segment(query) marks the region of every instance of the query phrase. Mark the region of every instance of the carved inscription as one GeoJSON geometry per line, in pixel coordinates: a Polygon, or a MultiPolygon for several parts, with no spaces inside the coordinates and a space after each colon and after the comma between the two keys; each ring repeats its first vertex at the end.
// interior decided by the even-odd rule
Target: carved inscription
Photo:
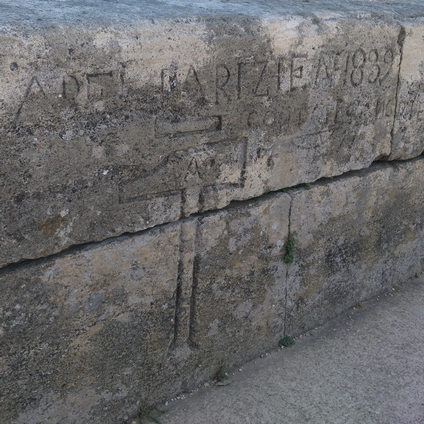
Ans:
{"type": "Polygon", "coordinates": [[[196,94],[200,97],[204,97],[204,90],[202,85],[199,79],[198,73],[194,66],[190,66],[185,76],[183,72],[173,63],[168,69],[163,69],[161,72],[161,86],[162,92],[171,92],[178,87],[183,86],[185,90],[189,91],[196,94]]]}
{"type": "MultiPolygon", "coordinates": [[[[4,53],[3,68],[4,92],[0,99],[3,139],[2,148],[2,178],[7,204],[1,211],[6,225],[1,235],[13,261],[58,251],[70,245],[111,237],[122,232],[132,232],[225,207],[234,201],[240,201],[297,184],[305,177],[309,181],[361,168],[377,158],[388,156],[397,139],[401,148],[407,139],[421,140],[424,99],[422,88],[406,87],[401,71],[398,97],[395,92],[400,54],[399,25],[350,20],[318,22],[308,20],[270,21],[264,28],[251,21],[207,22],[204,35],[191,34],[188,22],[181,22],[182,33],[157,38],[158,25],[142,28],[135,37],[135,31],[119,31],[109,36],[90,32],[66,34],[59,49],[54,47],[57,37],[51,34],[40,49],[31,46],[17,34],[4,53]],[[53,232],[42,231],[36,225],[63,214],[62,224],[53,232]],[[35,218],[29,221],[24,219],[32,210],[35,218]],[[12,58],[14,45],[19,46],[12,58]]],[[[188,339],[186,313],[182,311],[174,342],[179,344],[188,339]]],[[[189,292],[197,285],[181,278],[181,310],[187,310],[189,292]]],[[[409,83],[420,73],[417,68],[408,78],[409,83]]]]}
{"type": "MultiPolygon", "coordinates": [[[[204,99],[203,103],[212,102],[219,108],[226,108],[230,103],[239,102],[246,103],[246,108],[268,99],[290,103],[300,90],[313,89],[329,90],[343,87],[347,90],[358,89],[365,86],[382,86],[391,73],[395,58],[395,54],[392,48],[364,48],[360,47],[353,50],[331,51],[322,51],[311,57],[305,54],[291,54],[281,57],[269,57],[262,59],[250,58],[240,58],[233,62],[212,64],[200,69],[191,64],[181,69],[174,63],[161,71],[159,83],[163,94],[171,93],[177,90],[181,92],[181,104],[184,104],[184,96],[194,99],[204,99]],[[211,76],[215,81],[210,81],[211,76]],[[209,87],[210,82],[214,87],[209,87]]],[[[57,91],[63,99],[74,102],[92,103],[96,109],[98,101],[123,95],[124,91],[124,64],[122,68],[95,73],[88,73],[83,78],[72,75],[64,75],[57,91]]],[[[223,119],[221,113],[209,116],[200,112],[198,117],[191,119],[172,119],[168,121],[158,118],[155,127],[156,136],[178,135],[193,132],[221,131],[223,119]]],[[[48,94],[39,78],[35,75],[29,82],[13,121],[15,127],[30,97],[37,92],[40,99],[49,102],[48,94]]],[[[281,128],[302,125],[305,119],[300,115],[311,113],[302,103],[298,109],[292,110],[296,106],[288,103],[287,107],[279,108],[286,116],[274,117],[275,122],[281,121],[281,128]]],[[[381,115],[381,104],[377,107],[378,111],[374,116],[378,119],[381,115]]],[[[337,99],[333,109],[338,107],[341,103],[337,99]]],[[[248,119],[245,124],[252,126],[252,119],[248,119]]],[[[324,118],[322,122],[331,122],[331,118],[324,118]]],[[[337,117],[341,114],[334,111],[330,112],[337,117]]],[[[401,113],[409,108],[405,105],[401,113]]]]}
{"type": "Polygon", "coordinates": [[[176,151],[166,157],[160,164],[150,171],[121,183],[120,188],[120,203],[126,203],[136,201],[148,196],[165,194],[176,191],[188,189],[192,187],[205,187],[219,185],[226,185],[243,184],[243,171],[245,166],[246,146],[246,140],[236,142],[226,142],[212,143],[182,151],[176,151]]]}
{"type": "Polygon", "coordinates": [[[114,97],[122,94],[123,76],[119,70],[91,74],[87,74],[82,78],[71,75],[65,75],[57,85],[57,89],[53,94],[46,90],[46,82],[43,83],[38,76],[33,76],[30,80],[25,90],[22,100],[18,109],[15,114],[13,122],[16,124],[18,120],[23,113],[25,106],[31,101],[37,100],[43,102],[45,107],[52,107],[49,103],[49,95],[53,95],[55,99],[59,98],[69,100],[76,103],[80,101],[78,97],[82,90],[86,93],[85,97],[88,102],[96,103],[96,101],[114,97]]]}
{"type": "Polygon", "coordinates": [[[408,82],[402,80],[398,91],[398,99],[392,149],[391,158],[396,159],[408,159],[421,155],[423,150],[424,120],[424,83],[421,81],[408,82]]]}
{"type": "Polygon", "coordinates": [[[13,122],[13,127],[15,127],[22,113],[23,109],[25,105],[28,101],[32,94],[33,95],[37,96],[37,93],[43,98],[47,97],[41,85],[36,76],[33,77],[32,77],[25,91],[25,93],[21,103],[15,115],[13,122]]]}
{"type": "Polygon", "coordinates": [[[412,94],[407,97],[405,96],[399,101],[397,113],[400,118],[407,121],[414,121],[417,123],[421,123],[422,119],[424,116],[424,83],[420,83],[415,84],[411,84],[408,88],[408,92],[412,94]]]}
{"type": "Polygon", "coordinates": [[[220,103],[220,96],[224,96],[226,102],[231,100],[229,93],[227,92],[228,88],[227,84],[228,84],[231,76],[231,72],[227,66],[223,64],[216,65],[215,84],[215,103],[218,104],[220,103]]]}
{"type": "Polygon", "coordinates": [[[317,57],[311,58],[306,55],[295,55],[265,60],[256,60],[251,58],[239,61],[236,68],[227,64],[216,64],[215,81],[215,102],[219,104],[236,99],[240,100],[250,97],[263,97],[272,96],[279,92],[288,92],[308,87],[333,86],[340,84],[354,87],[358,87],[364,84],[376,84],[381,86],[391,73],[395,57],[392,48],[366,50],[361,47],[353,51],[337,51],[323,52],[317,57]]]}
{"type": "Polygon", "coordinates": [[[114,90],[116,90],[114,82],[113,74],[112,72],[103,73],[89,74],[86,75],[87,81],[87,96],[88,100],[94,101],[103,99],[104,97],[108,97],[120,94],[114,90]]]}
{"type": "Polygon", "coordinates": [[[166,120],[157,118],[155,122],[155,137],[172,136],[180,136],[192,133],[205,133],[219,131],[222,129],[222,116],[214,116],[210,117],[206,117],[187,119],[178,121],[166,120]]]}
{"type": "Polygon", "coordinates": [[[269,66],[268,61],[252,61],[250,62],[242,62],[238,64],[238,80],[237,85],[238,93],[237,97],[240,99],[250,95],[257,97],[265,97],[270,95],[269,85],[266,83],[267,69],[269,66]]]}
{"type": "MultiPolygon", "coordinates": [[[[290,73],[289,71],[290,79],[290,90],[293,90],[297,88],[304,88],[308,85],[305,76],[309,74],[306,72],[308,65],[311,67],[311,62],[306,60],[308,59],[307,55],[302,55],[300,56],[293,56],[290,61],[290,73]]],[[[283,77],[280,75],[279,77],[280,83],[283,77]]],[[[280,66],[280,70],[282,69],[280,66]]],[[[280,87],[281,90],[281,84],[280,87]]]]}
{"type": "Polygon", "coordinates": [[[72,102],[76,102],[78,94],[79,94],[80,90],[80,84],[75,76],[67,76],[63,78],[62,87],[62,95],[64,99],[68,99],[72,101],[72,102]]]}
{"type": "Polygon", "coordinates": [[[176,347],[188,342],[192,342],[192,330],[194,323],[196,296],[196,284],[194,276],[195,248],[195,244],[197,232],[197,219],[181,223],[180,232],[179,261],[178,270],[178,276],[176,294],[174,328],[174,346],[176,347]]]}
{"type": "MultiPolygon", "coordinates": [[[[392,76],[397,52],[388,45],[384,47],[358,46],[341,50],[319,49],[308,54],[289,53],[279,56],[259,52],[258,56],[232,57],[228,60],[219,59],[199,65],[170,63],[169,67],[157,70],[156,83],[148,86],[125,87],[124,74],[125,66],[83,75],[58,75],[57,92],[39,76],[34,76],[29,81],[13,121],[15,127],[24,122],[25,108],[32,101],[37,107],[27,109],[39,111],[42,104],[54,99],[55,103],[51,111],[60,115],[59,121],[62,128],[67,126],[64,118],[71,108],[74,114],[93,113],[85,127],[76,120],[69,131],[61,130],[69,139],[98,131],[98,113],[104,113],[105,131],[122,133],[128,116],[136,122],[129,142],[122,137],[115,147],[105,134],[102,139],[103,145],[92,148],[96,160],[108,161],[106,172],[114,167],[123,171],[114,182],[118,187],[120,205],[145,200],[152,196],[165,196],[181,193],[183,217],[201,209],[202,197],[216,189],[243,186],[246,163],[247,141],[243,138],[258,128],[267,132],[267,137],[287,138],[287,146],[322,152],[321,147],[336,149],[349,144],[353,147],[358,128],[362,128],[379,120],[379,127],[384,128],[394,114],[395,101],[390,96],[387,83],[392,76]],[[111,152],[119,152],[119,158],[113,158],[111,152]],[[61,104],[66,113],[60,114],[61,104]],[[108,125],[115,126],[112,131],[108,125]]],[[[420,119],[424,112],[424,101],[419,95],[399,104],[399,114],[406,119],[420,119]]],[[[40,120],[40,125],[51,125],[50,119],[40,120]]]]}

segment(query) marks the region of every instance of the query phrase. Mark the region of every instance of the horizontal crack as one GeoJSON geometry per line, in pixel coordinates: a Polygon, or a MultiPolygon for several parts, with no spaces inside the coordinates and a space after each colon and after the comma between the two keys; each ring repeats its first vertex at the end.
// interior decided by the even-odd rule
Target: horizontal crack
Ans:
{"type": "Polygon", "coordinates": [[[390,161],[380,160],[372,162],[369,167],[356,170],[352,170],[336,176],[328,177],[323,177],[313,181],[301,183],[296,185],[265,193],[259,196],[249,199],[232,201],[226,206],[220,209],[215,209],[190,215],[189,217],[166,223],[159,224],[155,226],[135,232],[124,232],[119,235],[98,241],[91,241],[73,245],[61,251],[45,256],[36,258],[26,259],[10,263],[0,268],[0,276],[15,269],[35,263],[42,263],[71,254],[104,246],[114,242],[140,236],[155,229],[178,225],[189,220],[193,220],[210,216],[219,212],[224,212],[241,206],[248,203],[254,203],[284,192],[290,195],[290,191],[302,189],[309,189],[317,185],[322,185],[341,180],[355,176],[363,176],[382,168],[393,167],[405,163],[412,162],[418,160],[424,160],[424,153],[416,158],[403,160],[396,160],[390,161]]]}

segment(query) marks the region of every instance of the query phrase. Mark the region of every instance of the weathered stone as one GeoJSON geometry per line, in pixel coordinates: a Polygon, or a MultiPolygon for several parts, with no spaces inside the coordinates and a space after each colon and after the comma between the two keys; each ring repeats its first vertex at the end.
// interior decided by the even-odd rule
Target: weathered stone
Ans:
{"type": "Polygon", "coordinates": [[[424,44],[424,20],[415,20],[411,22],[402,23],[404,30],[402,37],[403,46],[402,51],[402,59],[400,67],[397,100],[397,106],[393,137],[392,149],[390,159],[409,159],[419,156],[424,150],[424,128],[423,124],[424,108],[424,56],[423,52],[424,44]]]}
{"type": "Polygon", "coordinates": [[[240,363],[274,345],[283,331],[285,291],[285,269],[281,262],[283,243],[288,230],[289,195],[279,194],[198,219],[191,219],[149,230],[137,236],[125,237],[51,258],[5,268],[0,275],[0,316],[1,320],[0,368],[2,376],[0,383],[0,415],[5,423],[26,423],[88,422],[92,423],[121,422],[125,413],[135,415],[137,400],[152,402],[171,397],[211,377],[222,367],[240,363]]]}
{"type": "Polygon", "coordinates": [[[342,312],[356,303],[410,278],[422,271],[424,264],[424,216],[421,197],[417,196],[424,177],[424,161],[420,159],[414,161],[390,166],[382,164],[333,181],[320,183],[310,189],[304,189],[293,192],[293,201],[291,210],[290,229],[296,240],[294,262],[290,265],[287,284],[289,289],[287,308],[286,332],[297,333],[307,330],[342,312]]]}
{"type": "Polygon", "coordinates": [[[198,225],[198,246],[195,264],[194,284],[195,296],[194,324],[192,330],[192,343],[211,355],[211,361],[217,365],[227,366],[239,363],[244,359],[257,355],[269,347],[276,345],[284,329],[284,321],[286,282],[286,267],[282,260],[285,240],[287,236],[290,199],[287,194],[279,194],[244,206],[230,209],[201,219],[198,225]]]}
{"type": "MultiPolygon", "coordinates": [[[[205,16],[186,20],[165,18],[151,19],[147,12],[129,13],[122,9],[107,26],[98,18],[84,24],[64,19],[62,4],[51,2],[62,27],[47,27],[30,20],[11,31],[3,18],[1,76],[1,185],[0,236],[2,243],[0,266],[24,259],[42,257],[74,245],[138,231],[196,213],[223,207],[232,201],[251,198],[270,191],[368,166],[374,159],[389,155],[399,57],[399,25],[388,20],[363,19],[359,21],[349,16],[334,20],[332,14],[316,17],[312,9],[301,16],[292,14],[282,17],[258,13],[255,18],[232,15],[225,19],[205,16]]],[[[264,5],[252,2],[260,10],[264,5]]],[[[135,5],[131,0],[122,4],[135,5]]]]}
{"type": "MultiPolygon", "coordinates": [[[[135,416],[137,401],[157,402],[200,384],[221,369],[245,361],[275,345],[283,333],[297,334],[316,325],[369,296],[423,270],[423,209],[418,195],[424,171],[423,160],[369,165],[379,159],[410,159],[422,153],[421,116],[423,20],[408,20],[404,4],[391,2],[389,15],[384,2],[338,2],[322,0],[313,3],[278,0],[235,2],[207,1],[188,5],[176,0],[121,0],[114,2],[87,2],[71,8],[69,2],[28,0],[13,8],[1,1],[0,38],[0,140],[0,422],[15,424],[55,423],[59,422],[122,423],[135,416]],[[266,194],[321,179],[311,186],[266,194]],[[288,242],[295,238],[294,252],[288,242]]],[[[415,4],[408,13],[423,18],[424,9],[415,4]]]]}
{"type": "Polygon", "coordinates": [[[175,297],[179,255],[179,225],[160,229],[154,229],[139,237],[122,238],[110,243],[3,271],[0,277],[2,330],[0,347],[1,389],[0,415],[3,423],[119,422],[117,412],[130,407],[134,409],[137,401],[148,396],[152,387],[157,389],[166,381],[160,370],[167,366],[166,353],[174,338],[175,297]]]}

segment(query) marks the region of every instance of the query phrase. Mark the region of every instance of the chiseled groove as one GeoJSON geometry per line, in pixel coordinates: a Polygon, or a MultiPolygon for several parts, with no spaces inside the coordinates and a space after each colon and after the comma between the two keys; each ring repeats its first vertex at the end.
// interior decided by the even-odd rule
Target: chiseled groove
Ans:
{"type": "MultiPolygon", "coordinates": [[[[289,274],[289,270],[290,264],[285,264],[286,268],[285,279],[284,308],[283,329],[283,335],[285,336],[287,335],[286,330],[287,314],[288,292],[288,283],[287,285],[289,274]]],[[[289,193],[288,193],[290,197],[289,214],[288,219],[288,231],[287,235],[289,236],[291,232],[291,220],[292,212],[293,200],[293,196],[289,193]]]]}
{"type": "Polygon", "coordinates": [[[199,220],[196,219],[195,223],[196,229],[195,228],[194,249],[194,255],[192,273],[191,293],[190,300],[189,327],[188,338],[188,342],[191,348],[196,348],[198,347],[195,341],[195,328],[197,317],[196,303],[198,283],[198,277],[200,265],[200,258],[198,253],[199,240],[198,242],[199,234],[199,220]]]}
{"type": "Polygon", "coordinates": [[[174,335],[173,342],[171,347],[174,348],[189,341],[190,333],[190,324],[192,300],[193,277],[194,277],[192,257],[188,258],[189,251],[195,256],[195,247],[197,232],[197,220],[189,222],[185,221],[180,225],[179,248],[179,253],[176,294],[175,301],[174,326],[174,335]],[[187,315],[187,298],[190,304],[188,316],[187,315]],[[195,228],[193,240],[191,232],[193,224],[195,228]]]}
{"type": "Polygon", "coordinates": [[[195,348],[197,347],[195,340],[195,336],[196,310],[196,298],[198,282],[197,279],[197,275],[199,268],[199,261],[200,259],[198,255],[195,255],[194,259],[193,270],[193,277],[192,290],[190,300],[189,328],[189,335],[188,340],[190,347],[195,348]]]}
{"type": "Polygon", "coordinates": [[[174,326],[174,330],[173,345],[177,344],[180,322],[180,318],[179,313],[181,306],[182,299],[181,298],[182,294],[182,290],[184,269],[183,259],[182,259],[184,252],[183,229],[182,225],[180,229],[179,246],[178,273],[177,276],[177,284],[175,297],[175,303],[174,326]]]}
{"type": "Polygon", "coordinates": [[[185,218],[185,209],[184,207],[186,203],[187,199],[187,191],[186,189],[182,189],[181,192],[181,196],[180,213],[180,220],[184,218],[185,218]]]}
{"type": "Polygon", "coordinates": [[[395,100],[394,109],[393,120],[390,133],[391,137],[391,141],[390,152],[388,156],[390,156],[393,151],[394,135],[395,126],[396,120],[396,115],[398,108],[398,95],[400,87],[400,79],[401,69],[403,58],[403,54],[404,42],[406,35],[405,27],[401,26],[399,33],[397,42],[400,48],[400,56],[398,70],[398,74],[395,93],[395,100]]]}
{"type": "MultiPolygon", "coordinates": [[[[112,242],[122,237],[127,237],[138,236],[151,229],[179,222],[188,217],[184,216],[183,205],[185,201],[186,194],[185,190],[182,190],[182,202],[180,219],[175,221],[164,223],[135,232],[125,232],[113,237],[109,237],[99,241],[90,241],[78,244],[72,245],[62,251],[56,252],[46,256],[34,258],[25,259],[10,263],[0,267],[0,273],[6,272],[17,267],[25,266],[34,262],[53,259],[65,255],[90,247],[94,248],[98,246],[112,242]]],[[[191,215],[191,217],[206,216],[244,203],[250,201],[254,201],[263,197],[263,196],[275,194],[299,187],[305,184],[320,183],[328,181],[334,181],[339,178],[348,177],[362,171],[371,170],[376,163],[382,163],[385,159],[372,162],[369,167],[358,170],[352,170],[342,174],[332,177],[324,177],[312,182],[307,182],[301,183],[295,186],[288,187],[281,189],[267,192],[258,197],[244,200],[230,202],[226,207],[219,209],[213,209],[205,212],[201,212],[191,215]]],[[[393,145],[394,128],[396,119],[396,113],[398,105],[398,93],[400,82],[400,73],[403,57],[403,50],[405,35],[405,29],[402,25],[398,37],[398,43],[400,47],[400,57],[398,69],[398,75],[395,96],[394,115],[390,133],[391,133],[391,152],[393,145]]],[[[394,165],[397,163],[411,161],[422,156],[416,158],[386,162],[394,165]]],[[[202,201],[202,192],[199,200],[202,201]]]]}
{"type": "Polygon", "coordinates": [[[398,164],[410,162],[424,159],[424,153],[414,158],[408,159],[401,159],[389,161],[377,160],[371,163],[369,167],[356,170],[351,170],[339,175],[328,177],[323,177],[311,182],[306,182],[276,190],[267,192],[257,197],[243,200],[232,201],[225,207],[218,209],[213,209],[203,212],[196,213],[184,218],[160,224],[135,232],[125,232],[115,236],[96,241],[91,241],[72,245],[61,251],[50,254],[46,256],[34,258],[29,258],[10,263],[0,268],[0,275],[5,272],[34,263],[46,261],[56,258],[62,257],[85,249],[91,249],[114,242],[121,239],[136,237],[154,229],[161,228],[172,225],[177,225],[186,220],[209,216],[215,213],[238,207],[248,202],[253,202],[260,201],[267,197],[282,193],[288,193],[292,190],[299,189],[318,184],[324,184],[357,175],[364,175],[377,169],[383,167],[393,167],[398,164]]]}

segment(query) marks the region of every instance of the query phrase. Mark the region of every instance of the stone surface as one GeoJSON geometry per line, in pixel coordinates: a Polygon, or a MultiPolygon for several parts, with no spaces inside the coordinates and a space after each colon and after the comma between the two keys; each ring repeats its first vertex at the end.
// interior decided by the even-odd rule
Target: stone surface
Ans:
{"type": "Polygon", "coordinates": [[[128,232],[135,232],[197,213],[224,207],[232,201],[252,198],[266,192],[369,166],[376,159],[389,155],[400,54],[399,36],[402,28],[390,18],[373,16],[359,20],[352,10],[335,18],[335,13],[303,5],[301,15],[289,8],[285,16],[275,12],[273,17],[264,2],[249,2],[257,17],[229,12],[224,17],[200,12],[186,19],[171,18],[161,11],[156,19],[151,18],[151,10],[158,10],[155,2],[143,12],[130,1],[105,6],[103,21],[97,13],[103,6],[88,2],[79,12],[62,2],[49,2],[50,13],[41,2],[26,2],[35,6],[34,16],[13,27],[15,13],[5,7],[0,37],[2,45],[0,137],[1,182],[0,237],[1,241],[0,266],[61,251],[72,245],[102,240],[128,232]]]}
{"type": "Polygon", "coordinates": [[[315,329],[310,336],[298,339],[293,347],[271,352],[268,356],[246,364],[241,373],[236,370],[232,384],[225,387],[215,387],[203,388],[181,400],[160,407],[167,412],[159,417],[162,424],[200,424],[223,423],[239,424],[254,423],[268,424],[283,423],[303,424],[309,422],[313,423],[416,424],[424,422],[424,370],[422,353],[424,349],[424,308],[424,280],[422,275],[418,281],[398,281],[397,290],[387,292],[378,299],[369,300],[361,309],[351,310],[320,328],[315,329]]]}
{"type": "Polygon", "coordinates": [[[424,20],[414,20],[401,23],[405,31],[402,52],[402,60],[400,68],[398,88],[396,117],[393,135],[392,149],[390,159],[408,159],[413,158],[421,154],[424,150],[424,128],[422,123],[422,119],[424,111],[424,57],[423,53],[424,41],[424,20]]]}
{"type": "Polygon", "coordinates": [[[1,339],[0,349],[1,389],[0,415],[7,424],[56,423],[62,420],[98,423],[123,423],[125,416],[134,417],[139,401],[155,402],[168,399],[213,377],[222,367],[231,368],[273,347],[284,334],[298,334],[340,313],[356,303],[421,271],[423,266],[423,213],[418,192],[423,178],[424,159],[400,163],[375,164],[369,169],[295,189],[232,205],[221,211],[208,213],[109,241],[78,248],[46,258],[9,266],[0,271],[1,339]],[[293,264],[285,264],[289,231],[296,239],[293,264]]]}
{"type": "Polygon", "coordinates": [[[295,334],[309,329],[339,314],[348,308],[399,282],[413,277],[423,269],[424,259],[422,240],[424,235],[424,220],[420,189],[424,176],[424,160],[419,159],[390,166],[381,164],[373,166],[372,170],[358,172],[351,176],[341,177],[329,183],[320,183],[308,190],[294,191],[289,230],[294,234],[296,242],[294,260],[289,269],[286,332],[295,334]]]}
{"type": "Polygon", "coordinates": [[[2,290],[1,299],[2,332],[0,349],[1,385],[1,416],[4,423],[19,422],[23,423],[102,422],[101,417],[115,417],[108,422],[119,422],[117,412],[129,407],[134,409],[137,401],[155,382],[159,386],[165,382],[166,375],[160,369],[167,365],[165,353],[172,341],[176,284],[178,270],[179,228],[175,225],[162,229],[152,230],[147,234],[137,237],[119,239],[113,242],[14,269],[4,271],[0,277],[2,290]]]}
{"type": "Polygon", "coordinates": [[[363,2],[248,0],[244,3],[210,0],[188,3],[176,0],[54,1],[28,0],[14,7],[0,0],[0,206],[0,421],[9,424],[55,423],[59,422],[122,423],[135,415],[139,401],[158,402],[201,384],[221,370],[252,358],[273,347],[284,334],[298,334],[336,315],[360,301],[423,270],[423,211],[420,193],[424,170],[422,151],[421,115],[423,8],[418,2],[363,2]],[[293,263],[286,264],[290,236],[295,240],[293,263]],[[374,163],[386,159],[409,159],[405,162],[374,163]]]}
{"type": "Polygon", "coordinates": [[[231,366],[248,360],[274,345],[284,331],[285,269],[281,262],[284,240],[287,235],[290,200],[288,194],[279,194],[217,213],[148,230],[139,235],[119,238],[50,258],[4,268],[0,275],[0,316],[1,320],[0,335],[0,415],[3,423],[56,423],[60,422],[123,423],[125,415],[134,415],[139,401],[155,402],[169,398],[210,378],[223,366],[231,366]]]}
{"type": "Polygon", "coordinates": [[[244,358],[259,355],[266,347],[277,343],[284,329],[284,321],[286,282],[286,267],[282,260],[284,245],[288,233],[290,200],[288,194],[277,194],[247,206],[231,208],[225,211],[201,219],[198,228],[198,246],[195,264],[195,304],[193,334],[193,342],[206,352],[215,352],[213,363],[226,367],[243,362],[244,358]]]}

